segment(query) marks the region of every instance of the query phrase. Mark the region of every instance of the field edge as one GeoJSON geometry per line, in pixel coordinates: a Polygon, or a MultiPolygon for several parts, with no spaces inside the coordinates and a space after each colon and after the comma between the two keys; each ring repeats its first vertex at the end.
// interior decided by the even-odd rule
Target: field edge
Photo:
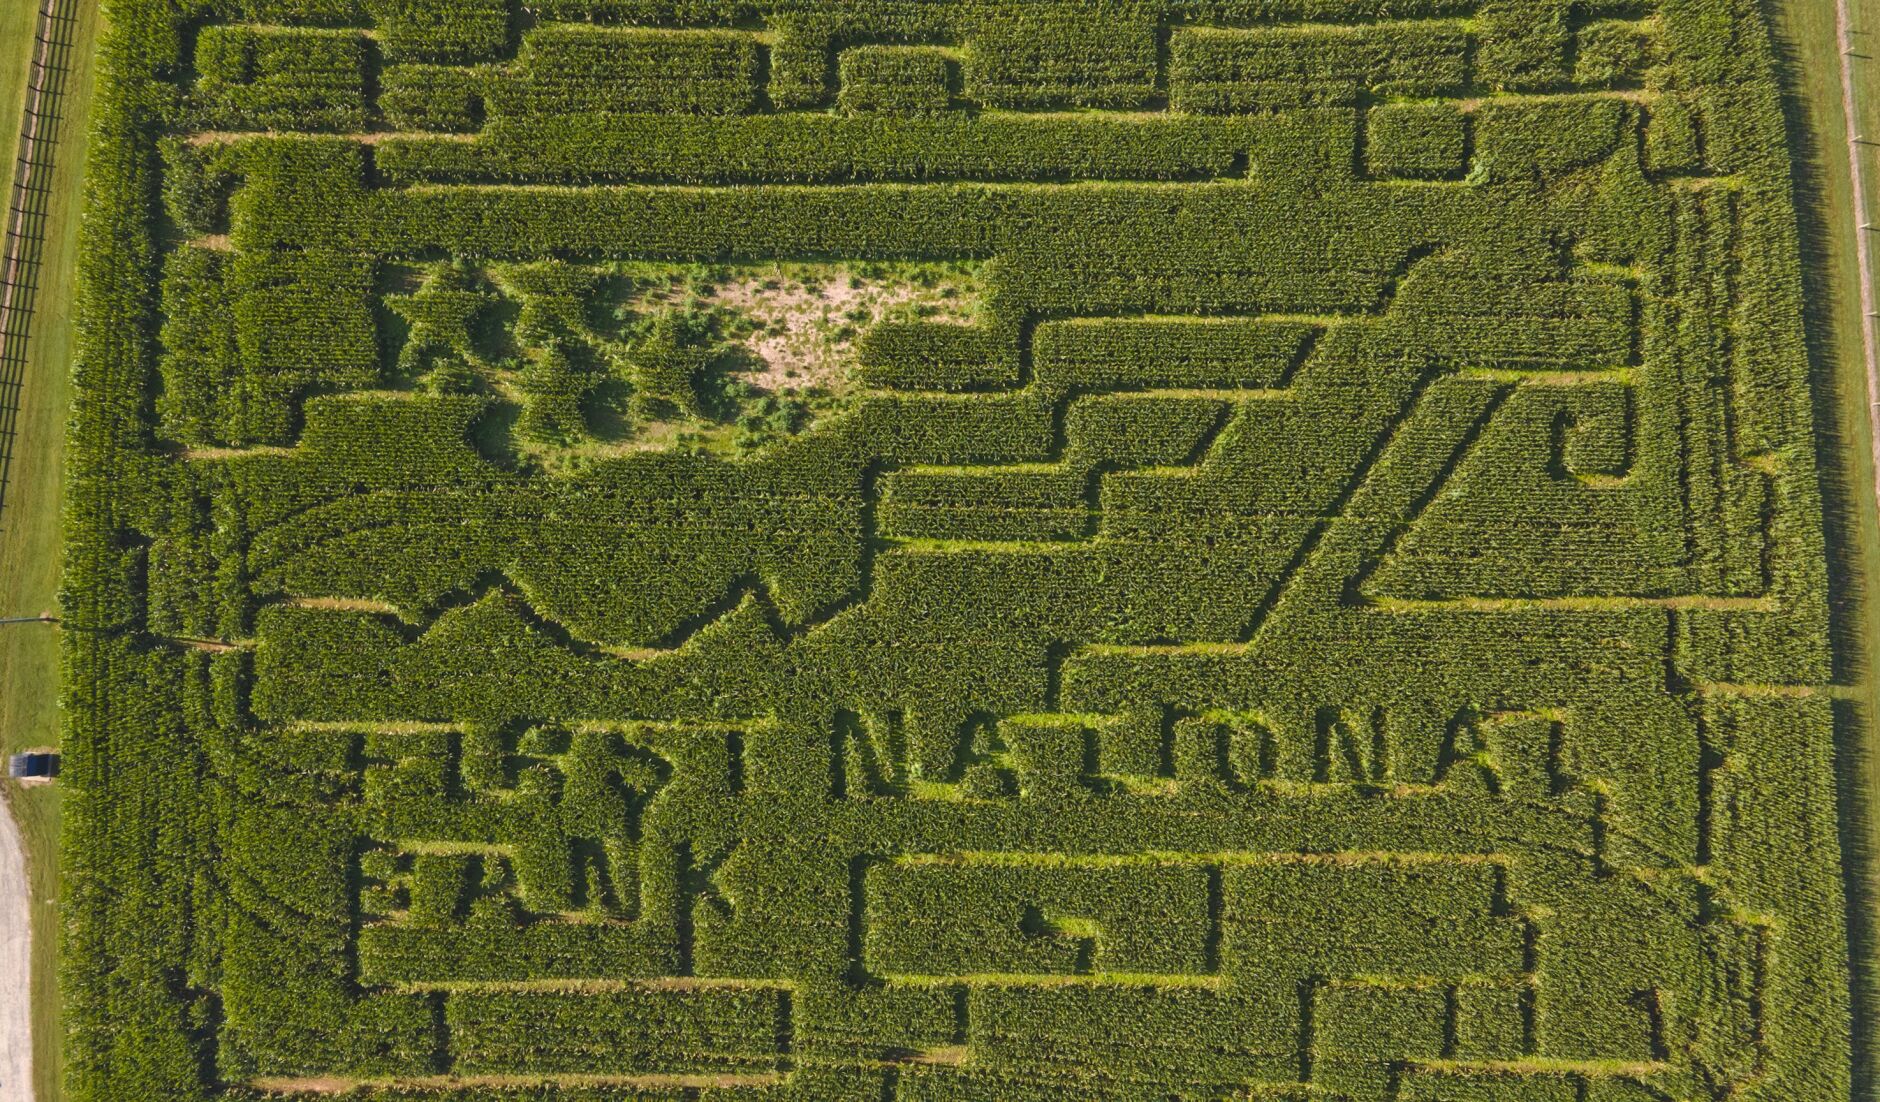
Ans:
{"type": "MultiPolygon", "coordinates": [[[[64,438],[71,397],[70,375],[78,216],[92,88],[93,47],[101,17],[96,4],[75,4],[68,67],[60,91],[50,194],[40,257],[42,276],[33,302],[0,530],[0,616],[36,615],[56,608],[60,568],[64,438]]],[[[60,859],[61,797],[58,785],[28,788],[5,782],[0,809],[18,824],[31,900],[32,1097],[38,1102],[58,1102],[63,1096],[63,1032],[58,970],[62,868],[60,859]]],[[[59,725],[57,689],[58,641],[55,628],[21,623],[0,630],[0,753],[57,744],[59,725]]],[[[10,187],[40,8],[39,0],[8,0],[0,22],[6,57],[0,60],[0,103],[6,108],[0,141],[10,187]]]]}
{"type": "MultiPolygon", "coordinates": [[[[1781,71],[1801,252],[1811,379],[1828,551],[1836,667],[1835,743],[1850,956],[1854,1095],[1858,1099],[1880,1098],[1880,866],[1880,682],[1873,671],[1880,644],[1880,505],[1875,493],[1874,437],[1870,426],[1857,266],[1851,235],[1858,232],[1847,153],[1835,4],[1821,0],[1765,0],[1781,71]]],[[[1856,110],[1864,133],[1880,128],[1880,74],[1871,59],[1855,59],[1856,110]]],[[[1865,181],[1869,207],[1880,197],[1870,170],[1865,181]]],[[[1863,12],[1854,15],[1858,34],[1863,12]]]]}

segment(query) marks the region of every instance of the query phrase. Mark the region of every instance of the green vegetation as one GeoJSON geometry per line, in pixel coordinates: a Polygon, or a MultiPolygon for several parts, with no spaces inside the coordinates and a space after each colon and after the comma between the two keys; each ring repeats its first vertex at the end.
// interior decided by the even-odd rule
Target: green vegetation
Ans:
{"type": "MultiPolygon", "coordinates": [[[[1810,328],[1818,362],[1817,399],[1825,414],[1818,420],[1835,593],[1837,680],[1847,687],[1837,708],[1837,753],[1843,778],[1843,843],[1855,899],[1849,911],[1849,936],[1856,968],[1855,1067],[1857,1084],[1874,1083],[1880,1047],[1873,1029],[1880,1020],[1880,985],[1876,985],[1876,934],[1880,932],[1880,822],[1874,793],[1880,793],[1880,745],[1873,741],[1880,709],[1880,684],[1874,660],[1880,641],[1880,601],[1873,600],[1874,579],[1880,578],[1880,524],[1869,493],[1876,482],[1861,334],[1863,330],[1853,241],[1858,230],[1847,163],[1836,13],[1832,4],[1785,3],[1776,7],[1774,29],[1791,83],[1788,107],[1795,150],[1795,178],[1801,208],[1810,328]]],[[[1880,130],[1880,72],[1870,58],[1852,58],[1858,128],[1863,134],[1880,130]]],[[[1880,209],[1880,174],[1869,167],[1865,174],[1868,210],[1880,209]]],[[[1863,36],[1867,29],[1856,6],[1854,30],[1863,36]]]]}
{"type": "Polygon", "coordinates": [[[1828,1099],[1848,1096],[1853,1072],[1827,557],[1790,152],[1768,30],[1748,0],[1568,4],[1563,0],[1113,0],[850,4],[825,0],[117,0],[89,184],[64,583],[70,1091],[72,1098],[831,1099],[1828,1099]]]}
{"type": "MultiPolygon", "coordinates": [[[[93,81],[91,48],[101,20],[94,5],[74,5],[66,36],[70,46],[59,105],[61,124],[51,135],[52,172],[48,173],[41,266],[23,369],[4,500],[0,505],[0,615],[34,615],[58,610],[63,426],[73,397],[67,378],[73,353],[73,277],[78,261],[78,209],[93,81]]],[[[7,784],[6,800],[21,829],[32,896],[32,976],[9,977],[11,986],[29,982],[32,1002],[34,1090],[37,1102],[57,1102],[61,1097],[61,1042],[57,955],[60,920],[60,792],[56,786],[24,787],[7,784]]],[[[50,625],[28,624],[0,628],[0,755],[59,743],[58,682],[59,640],[50,625]]],[[[0,153],[11,185],[18,130],[37,35],[38,3],[0,3],[0,153]]]]}

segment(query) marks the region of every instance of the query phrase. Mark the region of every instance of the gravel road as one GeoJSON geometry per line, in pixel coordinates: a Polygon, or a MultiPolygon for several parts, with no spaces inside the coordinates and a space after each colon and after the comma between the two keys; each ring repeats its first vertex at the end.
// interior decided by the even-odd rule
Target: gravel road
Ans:
{"type": "Polygon", "coordinates": [[[0,795],[0,1102],[32,1102],[31,1062],[32,1052],[30,978],[30,912],[28,890],[21,836],[2,792],[0,795]]]}

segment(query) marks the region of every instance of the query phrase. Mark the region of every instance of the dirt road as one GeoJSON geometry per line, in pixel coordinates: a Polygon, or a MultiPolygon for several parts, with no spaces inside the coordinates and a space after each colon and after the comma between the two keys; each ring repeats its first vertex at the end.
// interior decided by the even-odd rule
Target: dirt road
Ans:
{"type": "Polygon", "coordinates": [[[1876,305],[1869,245],[1870,223],[1865,197],[1859,128],[1854,95],[1853,56],[1853,32],[1848,0],[1837,0],[1836,10],[1843,109],[1856,224],[1855,238],[1859,280],[1862,337],[1871,438],[1874,451],[1876,497],[1880,500],[1880,360],[1875,341],[1876,305]]]}
{"type": "Polygon", "coordinates": [[[4,795],[0,793],[0,1102],[33,1102],[32,1072],[30,914],[27,877],[20,833],[10,810],[5,805],[4,795]]]}

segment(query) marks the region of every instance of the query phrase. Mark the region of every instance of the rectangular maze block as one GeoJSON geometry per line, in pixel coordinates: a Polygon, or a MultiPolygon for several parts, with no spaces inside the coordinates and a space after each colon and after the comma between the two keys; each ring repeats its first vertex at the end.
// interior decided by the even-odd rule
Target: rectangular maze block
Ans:
{"type": "Polygon", "coordinates": [[[1276,998],[1236,996],[1205,988],[1154,989],[1125,986],[1011,987],[974,992],[970,1001],[969,1050],[993,1072],[1035,1070],[1075,1074],[1077,1067],[1103,1066],[1107,1075],[1132,1084],[1218,1084],[1256,1082],[1280,1085],[1299,1076],[1299,1003],[1293,991],[1276,998]]]}
{"type": "Polygon", "coordinates": [[[355,32],[304,28],[215,26],[205,28],[197,40],[194,64],[199,74],[196,109],[210,127],[240,130],[273,129],[351,131],[362,129],[367,117],[366,87],[367,55],[365,38],[355,32]]]}
{"type": "Polygon", "coordinates": [[[1210,871],[1196,866],[1070,862],[1036,865],[989,863],[956,864],[944,860],[888,862],[867,866],[863,960],[872,973],[905,979],[936,979],[986,974],[1016,977],[1097,976],[1114,973],[1197,977],[1211,971],[1210,871]]]}
{"type": "Polygon", "coordinates": [[[735,116],[756,109],[761,92],[759,44],[753,35],[724,31],[680,31],[660,29],[584,28],[564,26],[537,29],[525,35],[514,75],[491,85],[489,104],[491,115],[509,117],[578,116],[644,112],[735,116]]]}
{"type": "Polygon", "coordinates": [[[1222,961],[1227,975],[1250,982],[1265,982],[1271,977],[1342,977],[1382,975],[1459,977],[1473,975],[1513,976],[1525,970],[1529,924],[1504,910],[1500,869],[1494,863],[1434,860],[1399,863],[1358,859],[1280,861],[1227,868],[1222,881],[1222,961]]]}
{"type": "Polygon", "coordinates": [[[1270,108],[1351,104],[1367,93],[1416,97],[1451,95],[1467,86],[1470,35],[1459,24],[1431,21],[1390,23],[1366,27],[1311,25],[1272,29],[1230,29],[1201,26],[1176,28],[1171,39],[1169,77],[1170,102],[1179,109],[1201,113],[1247,112],[1270,108]]]}
{"type": "Polygon", "coordinates": [[[990,468],[895,470],[884,479],[878,517],[885,532],[894,537],[977,540],[1063,540],[1083,537],[1089,527],[1088,476],[1075,470],[1017,470],[990,468]]]}
{"type": "Polygon", "coordinates": [[[788,1057],[791,1011],[789,993],[778,988],[725,986],[696,988],[633,988],[597,993],[453,994],[445,1000],[445,1023],[454,1064],[466,1074],[674,1075],[691,1073],[744,1074],[777,1072],[788,1057]]]}
{"type": "Polygon", "coordinates": [[[1316,1073],[1336,1085],[1341,1077],[1374,1078],[1382,1067],[1400,1060],[1427,1061],[1442,1058],[1448,1049],[1451,991],[1442,986],[1333,985],[1317,989],[1313,994],[1311,1051],[1316,1073]]]}
{"type": "Polygon", "coordinates": [[[413,60],[444,63],[466,63],[491,59],[508,47],[513,20],[511,0],[380,0],[374,11],[381,47],[389,61],[413,60]]]}
{"type": "Polygon", "coordinates": [[[1366,171],[1375,178],[1434,180],[1461,178],[1467,168],[1468,116],[1448,104],[1390,104],[1371,108],[1365,115],[1364,152],[1366,171]]]}
{"type": "Polygon", "coordinates": [[[1265,390],[1282,387],[1307,353],[1319,330],[1307,323],[1260,319],[1087,318],[1045,322],[1036,328],[1032,340],[1035,377],[1041,386],[1075,391],[1177,389],[1265,390]]]}
{"type": "Polygon", "coordinates": [[[948,52],[935,47],[865,46],[844,50],[838,60],[840,90],[837,99],[839,108],[848,113],[885,113],[899,115],[931,114],[949,109],[953,104],[957,62],[948,52]]]}

